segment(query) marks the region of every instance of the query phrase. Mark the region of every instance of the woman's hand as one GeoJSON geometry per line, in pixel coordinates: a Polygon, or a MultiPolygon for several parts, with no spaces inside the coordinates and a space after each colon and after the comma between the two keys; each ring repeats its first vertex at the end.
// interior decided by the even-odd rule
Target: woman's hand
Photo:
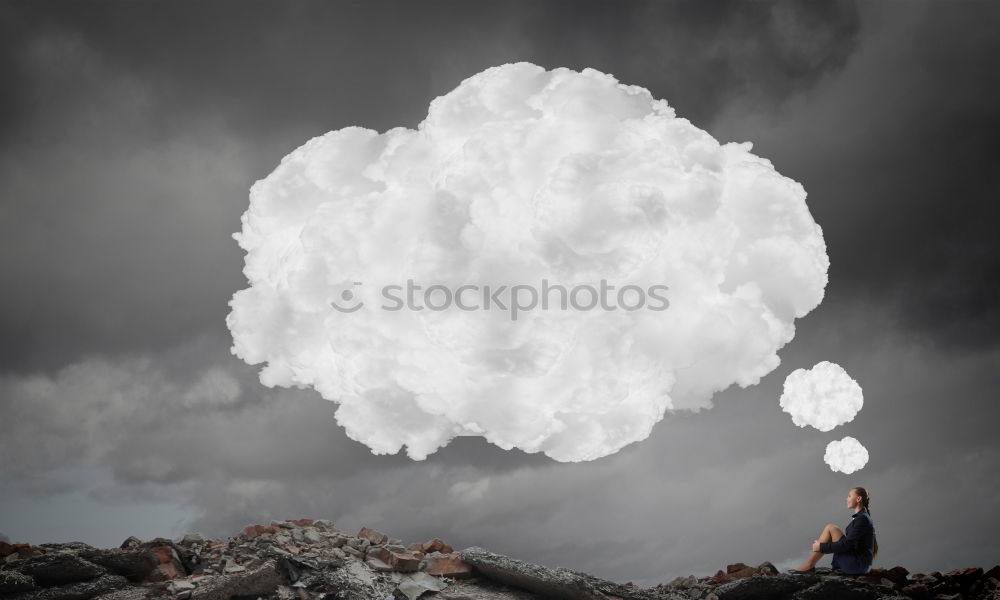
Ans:
{"type": "Polygon", "coordinates": [[[812,551],[816,552],[820,552],[820,543],[818,540],[814,540],[813,544],[812,545],[812,551]]]}

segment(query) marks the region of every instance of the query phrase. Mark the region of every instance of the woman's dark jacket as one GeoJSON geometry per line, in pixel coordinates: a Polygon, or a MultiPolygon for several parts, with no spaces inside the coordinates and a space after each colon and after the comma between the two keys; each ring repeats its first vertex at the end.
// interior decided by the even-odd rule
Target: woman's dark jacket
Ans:
{"type": "Polygon", "coordinates": [[[852,520],[845,530],[845,535],[840,539],[834,542],[821,542],[819,552],[824,553],[834,553],[832,566],[848,573],[857,574],[868,572],[872,564],[875,539],[874,525],[868,510],[863,508],[852,515],[852,520]]]}

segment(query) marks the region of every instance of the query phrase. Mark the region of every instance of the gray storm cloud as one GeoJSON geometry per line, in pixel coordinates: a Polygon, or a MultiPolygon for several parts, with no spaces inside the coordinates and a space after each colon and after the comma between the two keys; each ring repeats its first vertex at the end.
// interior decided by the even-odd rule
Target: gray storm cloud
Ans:
{"type": "Polygon", "coordinates": [[[250,285],[233,296],[227,322],[233,337],[232,353],[252,365],[263,363],[259,379],[264,385],[310,387],[337,404],[336,422],[376,454],[405,452],[420,461],[458,436],[477,435],[502,448],[544,453],[557,461],[592,461],[646,438],[667,411],[709,408],[713,394],[734,384],[750,387],[780,364],[777,352],[795,336],[794,322],[818,306],[825,292],[829,263],[821,228],[812,220],[802,185],[778,173],[767,159],[752,154],[750,142],[721,144],[641,87],[625,85],[598,70],[545,69],[526,62],[485,69],[434,101],[416,130],[400,127],[381,132],[350,126],[312,139],[286,156],[272,173],[254,184],[237,240],[246,253],[244,273],[250,285]],[[424,285],[461,286],[539,285],[543,279],[570,288],[607,282],[618,287],[666,285],[667,310],[532,308],[514,319],[500,310],[384,310],[383,286],[414,281],[424,285]],[[355,313],[335,309],[345,300],[355,301],[355,313]]]}

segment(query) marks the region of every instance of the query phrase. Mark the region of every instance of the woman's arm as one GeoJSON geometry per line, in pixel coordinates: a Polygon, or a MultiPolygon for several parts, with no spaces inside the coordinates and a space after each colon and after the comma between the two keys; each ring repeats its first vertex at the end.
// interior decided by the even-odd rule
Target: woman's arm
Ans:
{"type": "Polygon", "coordinates": [[[824,553],[857,552],[860,548],[861,543],[873,532],[873,525],[870,519],[866,516],[859,515],[852,527],[850,527],[843,537],[835,542],[821,542],[819,552],[824,553]]]}

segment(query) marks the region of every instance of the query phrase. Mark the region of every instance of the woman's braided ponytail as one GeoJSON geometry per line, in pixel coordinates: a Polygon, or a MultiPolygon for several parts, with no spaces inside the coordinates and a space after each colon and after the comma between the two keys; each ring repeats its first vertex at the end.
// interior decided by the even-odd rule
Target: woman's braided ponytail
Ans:
{"type": "MultiPolygon", "coordinates": [[[[868,511],[869,515],[871,514],[870,505],[870,496],[868,492],[862,487],[856,487],[854,489],[857,495],[861,497],[862,501],[863,508],[868,511]]],[[[877,538],[875,538],[874,543],[873,556],[877,556],[878,552],[878,547],[877,538]]]]}

